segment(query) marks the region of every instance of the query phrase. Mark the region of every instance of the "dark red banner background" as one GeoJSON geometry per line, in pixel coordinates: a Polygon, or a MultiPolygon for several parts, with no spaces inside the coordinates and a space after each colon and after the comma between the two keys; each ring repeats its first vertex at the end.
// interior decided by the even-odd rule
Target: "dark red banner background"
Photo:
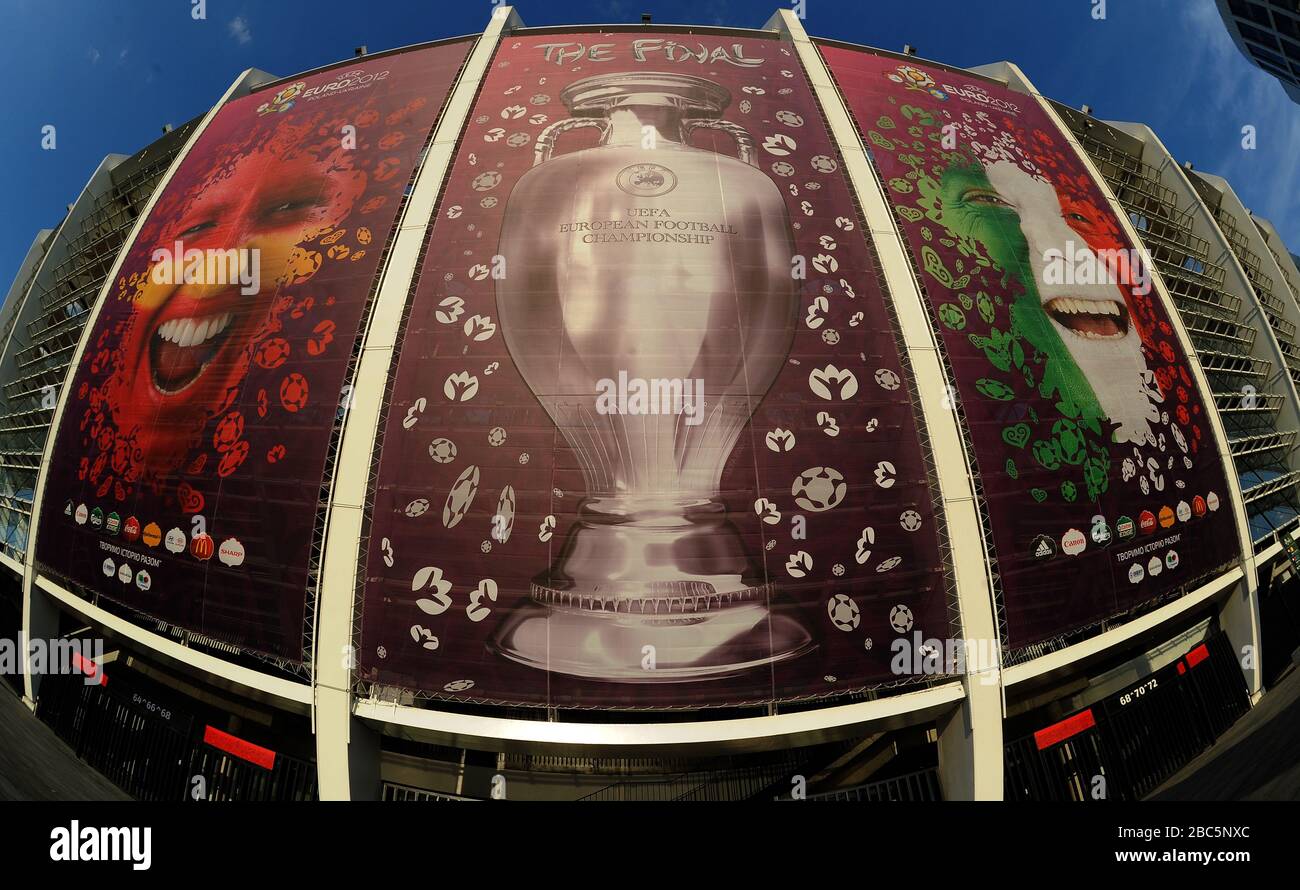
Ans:
{"type": "Polygon", "coordinates": [[[820,49],[856,121],[913,257],[950,362],[971,436],[990,515],[1007,623],[1005,645],[1021,646],[1092,623],[1204,579],[1240,557],[1240,541],[1205,394],[1197,390],[1167,311],[1154,291],[1123,283],[1089,284],[1083,274],[1060,283],[1042,267],[1047,250],[1073,251],[1072,255],[1134,248],[1080,158],[1032,97],[958,70],[826,45],[820,49]]]}
{"type": "Polygon", "coordinates": [[[411,173],[470,43],[458,42],[348,63],[235,100],[217,113],[163,191],[113,283],[71,384],[45,487],[37,554],[40,570],[182,628],[253,650],[301,661],[309,555],[327,446],[343,398],[346,368],[375,273],[411,173]],[[178,241],[184,250],[247,249],[260,265],[260,288],[255,292],[205,269],[203,279],[173,282],[164,271],[178,241]]]}
{"type": "MultiPolygon", "coordinates": [[[[402,344],[374,502],[359,660],[362,678],[461,700],[575,707],[669,707],[830,697],[916,676],[890,667],[892,641],[949,636],[947,601],[929,489],[903,368],[870,248],[820,112],[791,47],[774,40],[736,40],[652,31],[640,39],[618,34],[549,35],[505,40],[484,83],[445,188],[402,344]],[[539,401],[537,349],[555,362],[613,369],[672,351],[674,342],[718,337],[711,369],[738,355],[750,374],[750,416],[726,459],[717,495],[749,556],[773,588],[766,627],[803,627],[809,643],[798,656],[717,677],[601,676],[601,661],[634,664],[655,630],[633,618],[625,649],[570,646],[551,632],[550,662],[527,666],[502,654],[501,634],[529,603],[532,584],[558,585],[552,566],[580,561],[567,552],[587,491],[583,465],[596,477],[627,457],[634,478],[654,453],[627,439],[620,455],[592,457],[600,423],[560,427],[539,401]],[[604,146],[590,126],[563,133],[524,191],[520,184],[545,128],[571,115],[560,92],[582,78],[610,74],[609,90],[661,89],[643,79],[649,73],[696,76],[730,97],[718,116],[753,138],[756,169],[737,170],[737,140],[724,129],[697,129],[688,143],[709,153],[604,146]],[[730,264],[699,243],[608,259],[618,246],[562,228],[575,222],[635,220],[645,207],[666,210],[674,222],[705,221],[736,245],[730,264]],[[807,265],[788,318],[747,332],[736,320],[770,297],[757,270],[775,262],[788,288],[791,244],[807,265]],[[540,308],[558,278],[571,314],[536,322],[554,335],[529,341],[529,323],[502,302],[502,294],[533,295],[540,308]],[[699,302],[717,301],[707,318],[688,322],[677,291],[715,275],[735,283],[699,293],[699,302]],[[749,186],[671,190],[704,164],[702,183],[743,176],[749,186]],[[762,340],[782,341],[768,387],[768,355],[744,354],[762,340]],[[801,501],[794,490],[803,476],[835,503],[801,501]],[[759,226],[771,225],[767,251],[749,253],[759,226]],[[557,668],[587,659],[590,674],[557,668]],[[599,335],[582,339],[587,310],[599,335]],[[497,254],[506,265],[503,281],[491,275],[497,254]],[[611,306],[623,307],[628,322],[610,321],[611,306]]],[[[743,658],[729,643],[713,654],[743,658]]],[[[681,436],[667,453],[690,451],[681,436]]],[[[596,414],[594,389],[582,404],[596,414]]]]}

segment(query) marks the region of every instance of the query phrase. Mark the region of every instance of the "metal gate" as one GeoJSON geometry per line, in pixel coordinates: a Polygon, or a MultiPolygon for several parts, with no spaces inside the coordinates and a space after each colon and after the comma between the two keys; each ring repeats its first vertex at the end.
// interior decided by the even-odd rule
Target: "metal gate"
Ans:
{"type": "Polygon", "coordinates": [[[1271,570],[1260,570],[1259,603],[1263,658],[1263,677],[1266,687],[1271,688],[1292,665],[1294,654],[1300,651],[1300,575],[1291,574],[1284,580],[1272,577],[1271,570]]]}
{"type": "Polygon", "coordinates": [[[942,795],[937,766],[888,779],[880,780],[852,788],[831,792],[809,795],[807,800],[867,802],[906,801],[912,802],[925,801],[942,801],[942,795]]]}
{"type": "Polygon", "coordinates": [[[1248,695],[1241,669],[1226,635],[1219,633],[1191,650],[1179,660],[1118,693],[1041,730],[1005,745],[1005,797],[1009,800],[1133,800],[1143,798],[1210,745],[1249,709],[1248,695]]]}
{"type": "Polygon", "coordinates": [[[211,733],[190,715],[175,713],[119,684],[87,685],[81,675],[54,675],[43,676],[36,714],[84,760],[135,799],[152,801],[196,799],[262,801],[313,800],[317,796],[315,763],[275,753],[269,768],[222,750],[205,740],[211,733]]]}

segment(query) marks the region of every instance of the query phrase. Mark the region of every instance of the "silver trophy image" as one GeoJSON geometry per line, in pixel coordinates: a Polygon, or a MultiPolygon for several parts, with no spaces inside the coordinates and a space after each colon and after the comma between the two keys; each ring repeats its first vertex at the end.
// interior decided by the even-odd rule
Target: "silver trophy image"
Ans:
{"type": "Polygon", "coordinates": [[[769,608],[775,592],[763,564],[750,556],[719,495],[722,473],[737,440],[785,363],[799,314],[791,223],[778,186],[757,168],[751,135],[719,117],[730,101],[730,92],[710,80],[676,73],[633,72],[586,77],[560,92],[571,115],[538,135],[534,166],[519,179],[508,199],[499,247],[509,270],[495,291],[503,336],[518,369],[577,457],[587,486],[576,523],[553,538],[559,547],[551,565],[531,582],[530,597],[504,620],[490,646],[519,663],[572,676],[620,682],[678,682],[728,676],[803,654],[815,645],[799,621],[769,608]],[[733,138],[739,158],[689,146],[692,132],[717,130],[733,138]],[[599,131],[598,146],[555,155],[559,137],[582,127],[599,131]]]}

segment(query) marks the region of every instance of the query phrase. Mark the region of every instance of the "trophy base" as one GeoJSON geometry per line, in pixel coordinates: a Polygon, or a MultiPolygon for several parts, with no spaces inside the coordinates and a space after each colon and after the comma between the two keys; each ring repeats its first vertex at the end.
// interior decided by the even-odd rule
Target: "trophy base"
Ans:
{"type": "Polygon", "coordinates": [[[506,620],[488,647],[508,659],[534,668],[587,679],[626,683],[670,683],[722,678],[799,657],[815,647],[807,630],[791,617],[772,614],[763,598],[702,611],[654,610],[621,611],[548,605],[533,600],[520,605],[506,620]]]}

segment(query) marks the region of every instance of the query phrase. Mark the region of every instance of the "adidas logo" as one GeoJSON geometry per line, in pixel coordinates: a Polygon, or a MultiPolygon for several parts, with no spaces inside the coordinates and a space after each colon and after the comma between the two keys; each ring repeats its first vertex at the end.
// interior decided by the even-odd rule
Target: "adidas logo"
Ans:
{"type": "Polygon", "coordinates": [[[1052,540],[1043,534],[1033,540],[1031,547],[1031,551],[1034,558],[1039,559],[1045,559],[1054,556],[1056,552],[1056,547],[1052,540]]]}

